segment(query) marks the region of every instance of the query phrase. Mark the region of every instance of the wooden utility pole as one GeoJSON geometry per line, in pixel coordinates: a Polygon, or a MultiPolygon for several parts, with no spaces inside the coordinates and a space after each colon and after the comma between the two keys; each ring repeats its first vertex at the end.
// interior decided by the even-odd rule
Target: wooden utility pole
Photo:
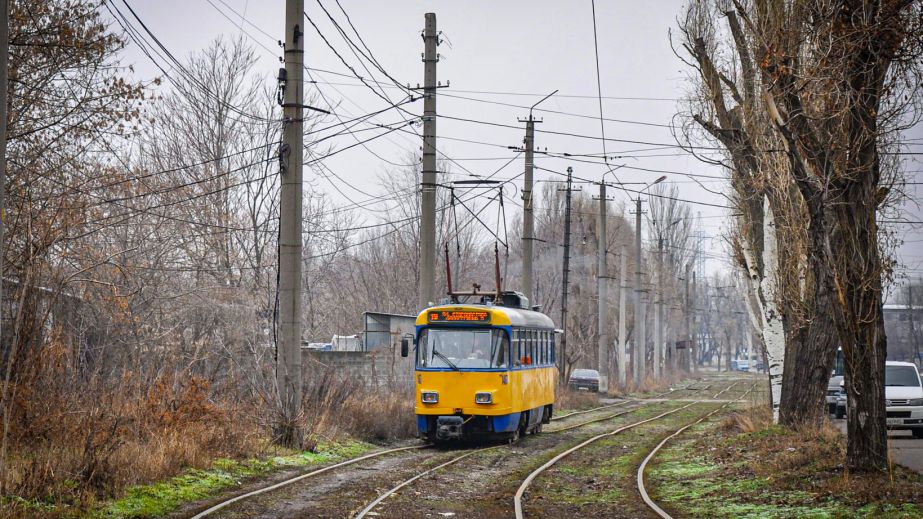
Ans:
{"type": "Polygon", "coordinates": [[[424,308],[436,300],[435,279],[436,247],[436,163],[436,101],[437,81],[436,68],[439,57],[437,52],[438,38],[435,13],[426,13],[424,33],[424,80],[423,151],[421,193],[422,204],[421,221],[421,249],[420,253],[421,263],[421,273],[419,299],[419,308],[424,308]]]}
{"type": "Polygon", "coordinates": [[[279,239],[279,310],[280,342],[278,346],[276,368],[277,388],[280,401],[281,417],[275,435],[281,444],[300,449],[302,442],[302,433],[298,424],[301,412],[302,386],[301,353],[302,276],[303,130],[303,90],[304,0],[286,0],[284,61],[285,67],[279,78],[283,88],[283,138],[281,150],[280,232],[279,239]]]}
{"type": "Polygon", "coordinates": [[[625,362],[627,341],[626,320],[626,293],[628,289],[627,282],[627,246],[622,243],[620,254],[619,293],[618,349],[617,353],[618,371],[618,382],[620,388],[624,388],[626,384],[626,366],[625,362]]]}
{"type": "Polygon", "coordinates": [[[561,379],[565,384],[567,381],[566,347],[567,343],[567,308],[570,254],[571,224],[572,175],[572,167],[567,167],[567,177],[565,201],[564,244],[562,282],[562,287],[561,328],[563,331],[561,338],[560,364],[559,365],[561,379]]]}
{"type": "Polygon", "coordinates": [[[597,362],[600,375],[599,386],[599,391],[604,394],[608,393],[609,355],[607,326],[608,316],[608,278],[607,255],[607,210],[606,187],[604,182],[599,183],[599,203],[597,227],[597,243],[598,255],[597,276],[598,314],[597,327],[598,343],[597,362]]]}

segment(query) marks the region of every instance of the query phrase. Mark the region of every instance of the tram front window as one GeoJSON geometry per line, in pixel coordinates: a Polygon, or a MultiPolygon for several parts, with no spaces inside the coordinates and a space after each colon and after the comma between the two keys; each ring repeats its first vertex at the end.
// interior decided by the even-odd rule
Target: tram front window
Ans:
{"type": "Polygon", "coordinates": [[[431,368],[470,369],[507,368],[508,339],[505,330],[495,329],[450,329],[428,328],[421,331],[418,340],[418,361],[420,367],[431,368]]]}

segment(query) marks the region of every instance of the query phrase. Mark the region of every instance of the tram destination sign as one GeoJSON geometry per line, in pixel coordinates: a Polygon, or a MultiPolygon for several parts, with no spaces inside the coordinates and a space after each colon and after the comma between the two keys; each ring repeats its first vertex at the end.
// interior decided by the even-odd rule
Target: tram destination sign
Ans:
{"type": "Polygon", "coordinates": [[[437,311],[429,311],[427,319],[429,323],[490,323],[490,312],[483,310],[439,310],[437,311]]]}

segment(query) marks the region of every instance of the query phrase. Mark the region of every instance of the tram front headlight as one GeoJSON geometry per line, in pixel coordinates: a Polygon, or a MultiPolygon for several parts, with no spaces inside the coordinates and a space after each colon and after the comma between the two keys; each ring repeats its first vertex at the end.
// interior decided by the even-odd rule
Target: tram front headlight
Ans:
{"type": "Polygon", "coordinates": [[[430,404],[434,404],[438,402],[438,392],[434,391],[422,391],[421,394],[421,399],[422,403],[430,404]]]}
{"type": "Polygon", "coordinates": [[[475,402],[478,404],[492,404],[492,392],[477,392],[475,396],[475,402]]]}

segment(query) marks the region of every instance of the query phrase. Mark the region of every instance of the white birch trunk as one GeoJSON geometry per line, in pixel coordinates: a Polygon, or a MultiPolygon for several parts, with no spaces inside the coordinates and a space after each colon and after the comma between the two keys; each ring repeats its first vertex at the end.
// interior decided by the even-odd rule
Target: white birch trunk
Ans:
{"type": "Polygon", "coordinates": [[[778,424],[782,385],[782,377],[784,365],[785,343],[785,331],[777,301],[778,283],[778,247],[774,215],[769,203],[768,197],[764,197],[763,238],[763,273],[758,272],[752,252],[744,239],[743,250],[752,289],[755,293],[754,299],[759,307],[760,329],[767,353],[771,392],[770,396],[773,412],[773,422],[778,424]]]}

